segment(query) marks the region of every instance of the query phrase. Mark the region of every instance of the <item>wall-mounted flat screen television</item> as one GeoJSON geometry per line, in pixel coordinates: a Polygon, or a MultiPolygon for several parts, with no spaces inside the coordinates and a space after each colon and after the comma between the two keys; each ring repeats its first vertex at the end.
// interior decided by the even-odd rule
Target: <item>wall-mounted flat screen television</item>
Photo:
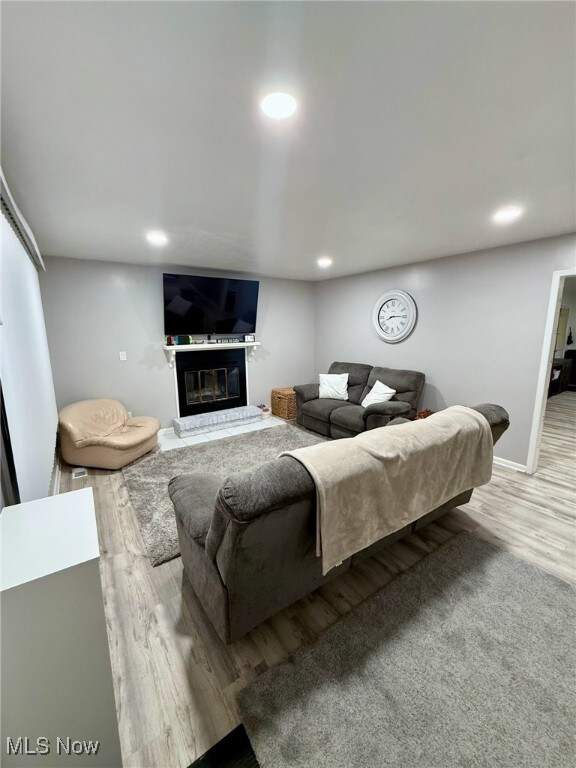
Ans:
{"type": "Polygon", "coordinates": [[[164,300],[164,331],[166,335],[223,334],[234,334],[255,333],[256,324],[259,282],[253,280],[233,279],[171,274],[164,273],[163,278],[164,300]]]}

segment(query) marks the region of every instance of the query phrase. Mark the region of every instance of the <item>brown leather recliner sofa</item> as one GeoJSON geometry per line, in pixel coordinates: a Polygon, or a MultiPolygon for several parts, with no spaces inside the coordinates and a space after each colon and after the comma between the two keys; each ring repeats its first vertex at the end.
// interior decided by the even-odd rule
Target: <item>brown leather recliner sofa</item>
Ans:
{"type": "Polygon", "coordinates": [[[61,454],[65,461],[71,465],[92,467],[113,470],[120,469],[153,449],[157,444],[157,434],[160,428],[159,420],[149,416],[131,417],[120,401],[112,399],[95,399],[82,401],[67,406],[59,412],[59,435],[61,454]]]}

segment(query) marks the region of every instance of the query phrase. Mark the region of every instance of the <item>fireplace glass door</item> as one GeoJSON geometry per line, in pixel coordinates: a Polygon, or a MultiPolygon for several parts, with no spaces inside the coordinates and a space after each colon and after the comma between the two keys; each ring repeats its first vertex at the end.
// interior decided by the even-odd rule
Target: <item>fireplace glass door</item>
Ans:
{"type": "Polygon", "coordinates": [[[209,351],[179,352],[176,356],[176,373],[178,400],[178,415],[184,417],[245,406],[247,402],[247,385],[245,349],[233,349],[227,350],[215,348],[209,351]]]}
{"type": "Polygon", "coordinates": [[[192,405],[238,399],[240,395],[239,378],[239,367],[223,368],[185,371],[185,378],[186,400],[187,405],[192,405]]]}

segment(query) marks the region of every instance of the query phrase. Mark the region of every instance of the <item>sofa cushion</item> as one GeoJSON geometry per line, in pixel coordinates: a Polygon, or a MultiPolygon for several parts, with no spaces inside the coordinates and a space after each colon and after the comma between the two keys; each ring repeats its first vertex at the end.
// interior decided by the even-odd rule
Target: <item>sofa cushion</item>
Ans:
{"type": "Polygon", "coordinates": [[[332,435],[332,425],[328,422],[314,418],[303,413],[300,424],[306,429],[316,433],[330,438],[332,435]]]}
{"type": "Polygon", "coordinates": [[[367,421],[371,415],[382,416],[387,416],[391,418],[408,414],[410,410],[410,404],[394,399],[389,400],[389,401],[374,403],[364,408],[364,420],[367,421]]]}
{"type": "Polygon", "coordinates": [[[365,426],[363,415],[365,409],[360,405],[347,405],[331,413],[331,423],[350,431],[357,433],[364,432],[365,426]]]}
{"type": "Polygon", "coordinates": [[[343,374],[319,374],[319,399],[325,399],[348,400],[348,373],[343,374]]]}
{"type": "Polygon", "coordinates": [[[393,369],[381,367],[374,367],[369,377],[367,385],[362,394],[361,401],[366,397],[378,379],[396,391],[395,400],[408,403],[410,406],[410,416],[415,417],[418,404],[424,383],[425,377],[423,373],[417,371],[397,369],[393,369]]]}
{"type": "Polygon", "coordinates": [[[378,379],[369,392],[363,399],[360,404],[364,407],[367,407],[372,404],[377,403],[386,402],[392,399],[396,392],[395,390],[390,388],[378,379]]]}
{"type": "Polygon", "coordinates": [[[401,416],[409,417],[410,411],[410,406],[408,403],[395,400],[391,400],[386,402],[373,404],[364,409],[364,418],[366,429],[370,430],[386,426],[395,418],[401,416]]]}
{"type": "Polygon", "coordinates": [[[335,362],[330,366],[329,373],[336,374],[349,373],[348,384],[348,397],[350,402],[356,404],[360,404],[361,396],[367,384],[372,369],[371,365],[343,362],[335,362]]]}
{"type": "Polygon", "coordinates": [[[194,540],[204,546],[207,534],[211,523],[217,496],[222,485],[222,477],[216,473],[198,472],[193,472],[178,476],[170,480],[168,487],[168,492],[173,503],[176,515],[179,517],[187,532],[194,540]]]}
{"type": "Polygon", "coordinates": [[[338,408],[347,407],[348,405],[347,401],[330,399],[319,399],[306,402],[302,405],[302,413],[305,415],[327,423],[330,423],[330,416],[333,411],[338,408]]]}

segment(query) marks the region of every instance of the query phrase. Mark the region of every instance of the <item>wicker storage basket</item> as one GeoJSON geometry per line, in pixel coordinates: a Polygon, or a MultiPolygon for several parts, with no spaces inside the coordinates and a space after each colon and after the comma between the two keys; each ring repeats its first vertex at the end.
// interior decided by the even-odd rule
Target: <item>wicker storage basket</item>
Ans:
{"type": "Polygon", "coordinates": [[[272,390],[271,398],[272,414],[284,419],[296,419],[296,393],[292,387],[286,387],[284,388],[277,388],[272,390]]]}

